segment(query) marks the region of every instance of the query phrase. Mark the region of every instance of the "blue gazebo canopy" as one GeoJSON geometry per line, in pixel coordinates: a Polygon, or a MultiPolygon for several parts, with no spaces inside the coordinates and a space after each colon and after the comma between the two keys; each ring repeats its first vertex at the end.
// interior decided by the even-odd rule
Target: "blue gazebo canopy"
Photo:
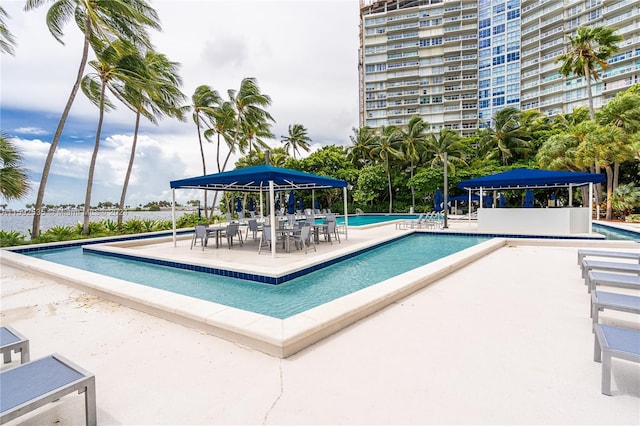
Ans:
{"type": "Polygon", "coordinates": [[[280,168],[269,165],[260,165],[251,167],[236,169],[231,171],[171,181],[169,186],[173,189],[184,188],[203,189],[225,191],[257,192],[268,189],[270,181],[273,181],[275,191],[296,189],[305,190],[335,188],[343,188],[349,186],[346,181],[284,168],[280,168]]]}
{"type": "Polygon", "coordinates": [[[498,189],[546,188],[551,187],[582,186],[591,183],[601,183],[606,181],[606,176],[603,174],[594,174],[590,173],[546,170],[538,170],[532,169],[520,168],[505,172],[463,181],[458,184],[459,188],[467,190],[478,189],[482,188],[487,190],[498,189]]]}

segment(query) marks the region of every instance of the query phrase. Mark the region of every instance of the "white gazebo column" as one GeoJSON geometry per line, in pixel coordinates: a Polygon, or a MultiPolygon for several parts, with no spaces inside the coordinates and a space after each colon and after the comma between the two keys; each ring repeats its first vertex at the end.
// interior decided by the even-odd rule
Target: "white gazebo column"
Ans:
{"type": "Polygon", "coordinates": [[[345,236],[345,240],[348,240],[348,223],[347,196],[347,187],[343,187],[343,194],[344,214],[344,218],[345,236]]]}
{"type": "Polygon", "coordinates": [[[588,225],[589,233],[592,233],[592,221],[593,195],[593,184],[591,181],[589,184],[589,192],[588,215],[589,219],[588,220],[588,225]]]}
{"type": "Polygon", "coordinates": [[[172,221],[173,239],[174,247],[177,247],[176,229],[176,225],[175,204],[175,188],[173,188],[172,191],[172,221]]]}
{"type": "Polygon", "coordinates": [[[272,257],[275,258],[276,254],[276,221],[274,207],[275,203],[274,184],[270,179],[269,184],[269,189],[270,215],[271,237],[271,247],[272,257]]]}

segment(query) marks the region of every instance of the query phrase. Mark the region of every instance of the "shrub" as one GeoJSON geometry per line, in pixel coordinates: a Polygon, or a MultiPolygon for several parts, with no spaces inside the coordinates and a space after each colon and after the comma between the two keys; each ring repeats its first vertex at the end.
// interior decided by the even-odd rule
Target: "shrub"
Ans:
{"type": "Polygon", "coordinates": [[[25,236],[17,231],[6,231],[0,230],[0,247],[5,247],[21,245],[25,243],[25,236]]]}

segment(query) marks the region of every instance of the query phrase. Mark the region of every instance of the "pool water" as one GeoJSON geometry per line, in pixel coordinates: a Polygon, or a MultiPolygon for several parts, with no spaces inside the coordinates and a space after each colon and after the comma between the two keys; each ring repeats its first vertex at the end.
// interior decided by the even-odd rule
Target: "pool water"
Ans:
{"type": "MultiPolygon", "coordinates": [[[[418,219],[419,215],[411,214],[368,214],[366,215],[359,215],[353,216],[349,215],[348,221],[350,226],[361,226],[382,223],[397,220],[407,220],[418,219]]],[[[337,216],[336,219],[336,225],[344,224],[344,216],[337,216]]]]}
{"type": "Polygon", "coordinates": [[[593,223],[592,228],[594,232],[604,235],[607,240],[627,240],[633,241],[640,242],[640,233],[626,230],[609,226],[603,225],[597,223],[593,223]]]}
{"type": "Polygon", "coordinates": [[[411,270],[490,239],[485,237],[450,235],[415,234],[397,240],[279,285],[262,284],[257,282],[186,270],[82,252],[82,247],[76,247],[23,253],[29,256],[116,278],[197,298],[281,319],[286,318],[411,270]]]}

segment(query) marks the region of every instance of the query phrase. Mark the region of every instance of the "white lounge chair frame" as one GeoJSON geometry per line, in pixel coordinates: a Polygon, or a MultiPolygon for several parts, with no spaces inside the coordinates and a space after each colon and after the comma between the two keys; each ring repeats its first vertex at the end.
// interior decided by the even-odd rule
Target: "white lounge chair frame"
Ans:
{"type": "Polygon", "coordinates": [[[634,289],[640,289],[640,276],[634,275],[629,275],[599,271],[589,271],[585,280],[588,292],[591,293],[598,285],[603,286],[634,289]]]}
{"type": "Polygon", "coordinates": [[[623,294],[598,291],[592,291],[591,310],[591,314],[594,326],[599,322],[599,312],[605,309],[615,310],[629,313],[640,314],[640,297],[632,295],[623,294]]]}
{"type": "Polygon", "coordinates": [[[601,392],[606,395],[612,396],[611,387],[611,362],[612,358],[617,358],[638,363],[640,363],[640,331],[600,324],[594,324],[594,331],[595,335],[594,342],[594,361],[598,362],[602,362],[602,371],[601,392]]]}
{"type": "Polygon", "coordinates": [[[0,353],[2,353],[4,363],[6,364],[12,362],[12,357],[11,352],[17,353],[21,353],[21,363],[23,364],[30,361],[30,353],[29,340],[24,336],[13,328],[9,326],[0,327],[0,353]]]}
{"type": "Polygon", "coordinates": [[[623,259],[637,260],[640,264],[640,252],[630,252],[610,251],[590,249],[578,249],[578,265],[582,265],[582,262],[586,256],[593,257],[605,257],[623,259]]]}
{"type": "Polygon", "coordinates": [[[85,421],[88,426],[97,425],[96,403],[95,376],[58,354],[54,354],[1,372],[0,377],[2,388],[0,395],[0,423],[5,423],[56,400],[75,391],[85,394],[85,421]]]}
{"type": "Polygon", "coordinates": [[[583,267],[582,272],[582,277],[586,279],[590,271],[595,270],[624,273],[631,274],[640,275],[640,264],[619,262],[599,261],[600,260],[583,259],[582,264],[583,267]]]}

